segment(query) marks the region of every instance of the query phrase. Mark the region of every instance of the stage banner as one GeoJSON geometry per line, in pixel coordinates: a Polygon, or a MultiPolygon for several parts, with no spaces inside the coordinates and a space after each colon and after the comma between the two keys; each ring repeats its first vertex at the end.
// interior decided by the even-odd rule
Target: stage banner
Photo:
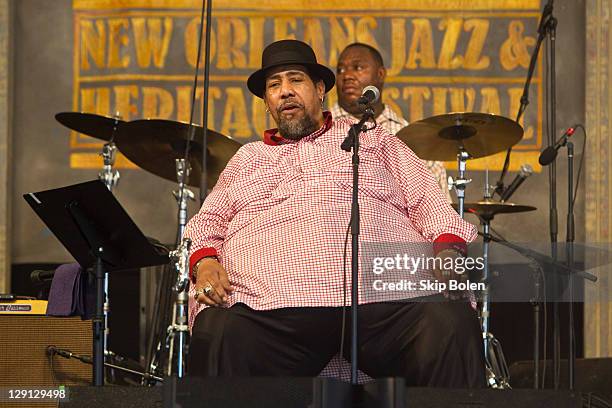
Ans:
{"type": "MultiPolygon", "coordinates": [[[[383,93],[384,101],[410,121],[450,112],[471,111],[492,113],[516,119],[531,54],[535,45],[541,4],[539,0],[329,0],[317,2],[301,0],[215,0],[213,4],[210,51],[209,127],[242,142],[257,140],[271,124],[262,102],[247,91],[246,82],[248,75],[260,67],[263,48],[275,40],[291,38],[305,41],[313,47],[320,62],[335,70],[339,55],[345,46],[356,41],[369,44],[380,50],[389,74],[383,93]]],[[[198,0],[73,0],[73,110],[108,115],[118,114],[122,119],[159,118],[188,121],[197,49],[202,2],[198,0]]],[[[521,123],[525,130],[523,140],[513,148],[511,171],[527,162],[540,172],[537,158],[542,146],[542,124],[543,100],[542,55],[536,68],[529,95],[529,106],[521,123]]],[[[100,169],[100,141],[72,132],[70,139],[70,168],[75,169],[100,169]]],[[[505,152],[469,162],[472,170],[501,170],[505,152]]],[[[196,123],[202,123],[202,81],[196,92],[196,123]]],[[[135,168],[133,164],[121,156],[118,161],[118,168],[135,168]]],[[[337,100],[333,90],[327,99],[328,106],[337,100]]],[[[455,169],[456,163],[447,163],[447,167],[455,169]]]]}

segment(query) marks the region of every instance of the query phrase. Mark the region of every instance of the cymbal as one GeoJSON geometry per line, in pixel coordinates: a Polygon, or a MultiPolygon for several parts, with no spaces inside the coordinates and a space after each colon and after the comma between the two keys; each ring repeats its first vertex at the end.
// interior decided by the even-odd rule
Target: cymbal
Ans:
{"type": "MultiPolygon", "coordinates": [[[[537,209],[536,207],[516,204],[508,202],[500,202],[489,199],[477,202],[464,203],[464,208],[465,212],[473,213],[485,218],[492,219],[495,215],[500,214],[517,213],[533,211],[537,209]]],[[[453,202],[452,206],[456,209],[458,209],[458,204],[453,202]]]]}
{"type": "MultiPolygon", "coordinates": [[[[158,119],[143,119],[127,122],[122,128],[116,140],[119,151],[125,155],[128,159],[141,168],[170,181],[177,182],[175,159],[184,158],[184,153],[189,134],[189,123],[158,119]]],[[[219,176],[231,158],[241,146],[239,142],[212,130],[207,131],[207,166],[208,170],[207,177],[208,188],[212,188],[216,183],[219,176]]],[[[195,187],[199,187],[202,167],[203,127],[195,125],[195,136],[190,145],[189,161],[191,165],[191,170],[188,184],[195,187]]]]}
{"type": "Polygon", "coordinates": [[[68,128],[83,134],[106,141],[110,141],[113,135],[113,131],[123,126],[127,122],[114,118],[90,113],[72,112],[62,112],[55,115],[55,119],[63,125],[68,128]]]}
{"type": "Polygon", "coordinates": [[[506,150],[520,141],[523,135],[523,128],[513,120],[497,115],[482,113],[459,112],[435,116],[412,123],[398,132],[397,136],[413,150],[421,159],[447,161],[456,160],[458,154],[461,149],[465,150],[471,158],[483,157],[506,150]]]}

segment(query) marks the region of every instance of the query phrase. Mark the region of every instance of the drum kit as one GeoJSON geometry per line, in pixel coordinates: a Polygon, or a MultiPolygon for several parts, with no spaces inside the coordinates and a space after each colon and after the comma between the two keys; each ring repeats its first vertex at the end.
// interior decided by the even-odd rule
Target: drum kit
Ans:
{"type": "MultiPolygon", "coordinates": [[[[167,362],[164,374],[182,374],[184,369],[186,338],[188,330],[186,322],[187,311],[186,306],[189,273],[187,256],[189,243],[181,239],[187,219],[187,201],[195,197],[187,186],[200,186],[204,129],[200,126],[168,120],[154,119],[122,121],[119,116],[109,117],[86,113],[64,112],[56,115],[57,121],[72,130],[105,141],[101,154],[104,165],[99,177],[111,191],[118,184],[119,174],[113,167],[117,150],[139,167],[162,178],[178,183],[178,191],[174,192],[178,206],[178,224],[177,249],[171,252],[176,268],[175,301],[172,321],[166,331],[167,362]],[[186,146],[190,143],[189,156],[185,156],[186,146]],[[178,337],[178,346],[173,345],[178,337]]],[[[483,248],[484,267],[482,280],[488,287],[489,277],[488,262],[490,225],[495,215],[535,211],[535,207],[493,200],[486,176],[484,200],[465,203],[465,191],[471,180],[466,178],[468,160],[484,157],[507,150],[520,141],[524,132],[519,124],[507,118],[491,114],[466,112],[440,115],[417,121],[400,130],[396,135],[423,160],[452,161],[457,160],[458,178],[449,177],[449,189],[455,190],[459,202],[454,206],[462,217],[466,211],[478,216],[483,226],[484,243],[483,248]]],[[[508,370],[499,343],[489,331],[489,302],[488,289],[479,299],[479,309],[486,360],[488,385],[494,388],[509,388],[508,370]]],[[[206,166],[208,186],[213,186],[229,160],[241,146],[239,142],[212,130],[207,130],[206,166]]],[[[156,374],[164,364],[157,355],[148,360],[147,373],[156,374]]],[[[160,339],[157,345],[158,353],[163,347],[164,342],[160,339]]],[[[105,313],[110,309],[106,302],[105,313]]]]}

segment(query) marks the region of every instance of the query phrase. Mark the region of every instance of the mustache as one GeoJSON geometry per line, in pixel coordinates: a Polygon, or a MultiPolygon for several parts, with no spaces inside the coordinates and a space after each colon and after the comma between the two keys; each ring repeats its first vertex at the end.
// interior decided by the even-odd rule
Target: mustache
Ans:
{"type": "Polygon", "coordinates": [[[304,108],[304,105],[296,101],[288,100],[290,101],[286,101],[278,106],[276,111],[280,114],[284,109],[297,108],[304,108]]]}

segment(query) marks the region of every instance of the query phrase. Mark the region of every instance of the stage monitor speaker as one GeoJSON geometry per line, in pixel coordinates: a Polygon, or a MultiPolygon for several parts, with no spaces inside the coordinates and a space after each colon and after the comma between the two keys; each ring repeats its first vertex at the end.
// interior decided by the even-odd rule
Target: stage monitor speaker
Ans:
{"type": "Polygon", "coordinates": [[[186,407],[195,408],[241,408],[254,405],[259,408],[330,408],[380,408],[384,407],[405,408],[547,408],[582,408],[582,394],[567,391],[537,390],[502,390],[484,389],[478,390],[427,388],[411,388],[397,389],[398,385],[404,382],[397,379],[382,380],[378,387],[364,386],[355,388],[351,394],[351,385],[343,382],[344,388],[335,387],[338,382],[330,379],[314,378],[209,378],[166,378],[164,382],[164,408],[186,407]]]}
{"type": "Polygon", "coordinates": [[[52,345],[58,348],[67,349],[75,353],[90,356],[92,352],[92,324],[90,320],[83,321],[79,317],[59,318],[44,316],[10,315],[0,315],[0,386],[19,386],[24,387],[66,385],[91,385],[92,371],[91,366],[74,359],[69,360],[58,356],[50,357],[47,353],[47,347],[52,345]]]}
{"type": "MultiPolygon", "coordinates": [[[[612,358],[590,358],[586,359],[577,359],[575,366],[575,390],[585,393],[594,393],[612,402],[612,358]]],[[[533,369],[534,365],[533,360],[515,362],[510,366],[510,382],[513,388],[533,388],[533,369]]],[[[568,365],[567,360],[561,360],[560,369],[561,374],[560,379],[560,389],[568,389],[568,365]]],[[[553,388],[553,365],[551,360],[547,360],[546,373],[545,377],[546,383],[546,388],[553,388]]]]}

